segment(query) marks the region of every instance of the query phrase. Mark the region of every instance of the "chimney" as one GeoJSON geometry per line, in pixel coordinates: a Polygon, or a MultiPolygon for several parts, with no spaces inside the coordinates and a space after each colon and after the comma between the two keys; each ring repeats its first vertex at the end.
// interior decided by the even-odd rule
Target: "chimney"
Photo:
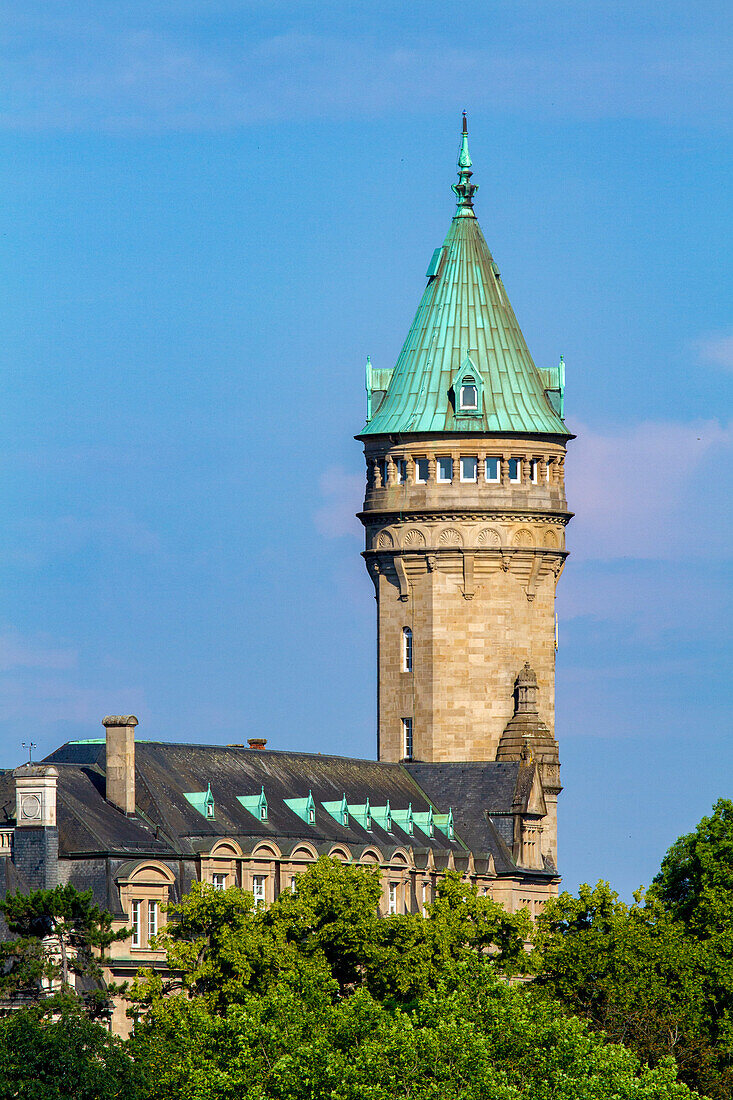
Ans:
{"type": "Polygon", "coordinates": [[[267,742],[265,738],[261,738],[248,738],[248,745],[250,749],[259,750],[263,750],[265,747],[267,742]]]}
{"type": "Polygon", "coordinates": [[[34,765],[30,763],[16,769],[13,773],[16,793],[16,826],[13,838],[13,863],[22,873],[30,889],[52,889],[58,884],[58,854],[57,797],[58,771],[54,766],[34,765]]]}
{"type": "Polygon", "coordinates": [[[106,716],[102,723],[106,730],[106,799],[128,816],[135,814],[135,736],[134,731],[139,722],[134,715],[106,716]]]}

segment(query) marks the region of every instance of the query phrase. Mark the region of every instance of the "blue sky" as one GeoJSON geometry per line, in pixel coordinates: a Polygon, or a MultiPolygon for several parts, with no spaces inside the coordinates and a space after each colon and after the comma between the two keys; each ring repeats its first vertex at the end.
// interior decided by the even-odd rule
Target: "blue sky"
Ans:
{"type": "Polygon", "coordinates": [[[2,586],[0,657],[1,765],[18,764],[30,739],[42,754],[69,737],[98,736],[106,713],[136,712],[142,737],[222,743],[264,734],[272,747],[374,755],[375,649],[372,587],[359,556],[363,456],[352,437],[364,421],[363,361],[393,365],[422,291],[427,261],[450,223],[460,109],[469,111],[479,218],[537,363],[568,362],[568,419],[576,435],[567,463],[571,558],[559,586],[558,730],[564,767],[560,851],[567,886],[606,877],[625,894],[652,877],[667,846],[723,796],[732,796],[730,585],[733,338],[731,259],[731,17],[728,3],[420,3],[55,2],[6,4],[1,50],[0,163],[3,210],[2,586]]]}

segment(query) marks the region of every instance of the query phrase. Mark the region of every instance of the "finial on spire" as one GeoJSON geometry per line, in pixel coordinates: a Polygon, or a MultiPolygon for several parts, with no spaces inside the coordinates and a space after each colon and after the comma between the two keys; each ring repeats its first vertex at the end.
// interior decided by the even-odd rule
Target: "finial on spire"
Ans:
{"type": "Polygon", "coordinates": [[[458,208],[456,216],[474,216],[472,199],[479,186],[470,183],[472,174],[471,170],[472,164],[468,144],[468,135],[466,110],[462,114],[462,127],[461,142],[458,159],[458,170],[459,182],[451,186],[458,199],[458,208]]]}

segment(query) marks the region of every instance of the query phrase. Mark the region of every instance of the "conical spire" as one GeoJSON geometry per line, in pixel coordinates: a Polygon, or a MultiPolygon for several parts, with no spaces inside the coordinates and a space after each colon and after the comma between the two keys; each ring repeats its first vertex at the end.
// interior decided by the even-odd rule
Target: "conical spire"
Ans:
{"type": "Polygon", "coordinates": [[[478,187],[473,184],[465,112],[458,161],[458,182],[452,188],[459,202],[442,247],[435,249],[427,271],[428,283],[394,370],[372,368],[367,377],[369,419],[361,435],[449,432],[548,434],[568,438],[559,404],[553,401],[560,389],[558,369],[539,370],[533,361],[506,292],[501,276],[473,211],[472,199],[478,187]],[[468,373],[477,389],[476,405],[464,410],[457,407],[456,388],[468,373]]]}
{"type": "Polygon", "coordinates": [[[474,217],[472,198],[478,189],[478,185],[470,183],[472,172],[472,163],[469,151],[468,140],[467,117],[464,109],[462,119],[462,131],[461,142],[458,159],[458,170],[459,182],[451,186],[458,199],[456,216],[474,217]]]}

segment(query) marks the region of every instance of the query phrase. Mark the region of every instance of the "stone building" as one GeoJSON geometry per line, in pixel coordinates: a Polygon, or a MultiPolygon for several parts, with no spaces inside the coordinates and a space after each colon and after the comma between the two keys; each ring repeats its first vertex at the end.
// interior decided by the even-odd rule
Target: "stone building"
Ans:
{"type": "MultiPolygon", "coordinates": [[[[144,964],[163,962],[152,943],[170,901],[178,901],[196,879],[221,889],[238,884],[265,905],[297,882],[297,875],[321,854],[380,867],[383,914],[421,910],[431,902],[440,876],[451,869],[512,910],[525,906],[534,914],[557,889],[557,798],[561,789],[554,726],[555,588],[565,561],[564,528],[568,521],[563,472],[568,432],[563,422],[564,366],[541,370],[534,365],[473,209],[475,191],[464,115],[454,216],[443,245],[432,254],[422,300],[394,369],[367,367],[367,422],[361,433],[368,472],[362,518],[366,533],[365,561],[376,590],[378,633],[378,761],[268,750],[263,739],[223,747],[136,740],[134,715],[104,718],[105,737],[70,741],[41,762],[0,774],[0,893],[71,883],[93,895],[132,936],[113,946],[110,976],[123,981],[144,964]]],[[[113,1025],[125,1032],[124,1007],[119,1007],[113,1025]]]]}

